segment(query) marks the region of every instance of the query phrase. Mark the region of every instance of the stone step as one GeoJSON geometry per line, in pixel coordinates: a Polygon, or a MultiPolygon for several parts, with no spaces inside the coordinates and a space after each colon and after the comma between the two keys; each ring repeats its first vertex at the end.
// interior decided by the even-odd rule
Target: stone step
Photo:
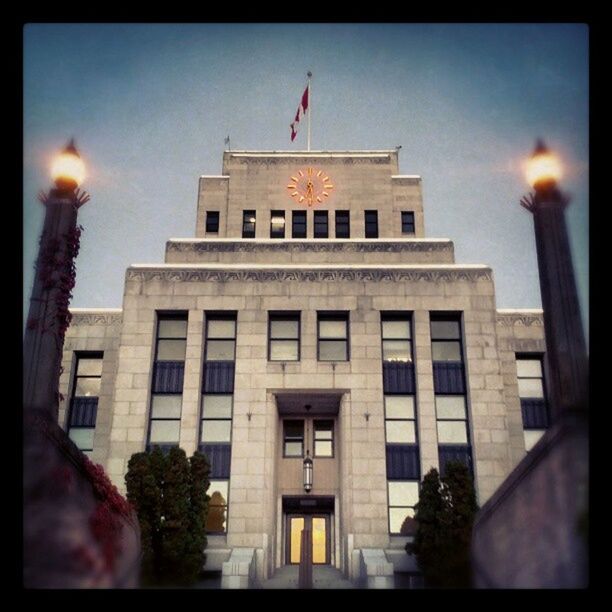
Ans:
{"type": "MultiPolygon", "coordinates": [[[[319,566],[313,568],[313,588],[318,589],[350,589],[356,587],[348,580],[347,580],[339,570],[330,566],[319,566]]],[[[262,584],[262,588],[267,589],[294,589],[298,588],[298,566],[285,566],[278,569],[273,576],[262,584]]]]}

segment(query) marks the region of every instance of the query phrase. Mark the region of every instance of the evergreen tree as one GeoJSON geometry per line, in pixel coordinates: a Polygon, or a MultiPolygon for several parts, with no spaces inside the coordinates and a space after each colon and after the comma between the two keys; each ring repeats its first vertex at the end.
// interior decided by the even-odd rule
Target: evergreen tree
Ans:
{"type": "Polygon", "coordinates": [[[207,545],[206,524],[209,498],[207,491],[210,485],[209,475],[210,471],[210,465],[205,455],[196,451],[190,459],[190,525],[189,529],[191,537],[186,558],[186,575],[190,581],[195,581],[199,577],[206,558],[204,552],[207,545]]]}
{"type": "Polygon", "coordinates": [[[168,581],[172,583],[182,583],[188,580],[185,570],[185,560],[189,548],[190,530],[190,466],[184,450],[173,446],[168,452],[163,479],[162,521],[161,538],[161,573],[164,581],[168,581]]]}
{"type": "Polygon", "coordinates": [[[127,497],[136,510],[140,524],[142,557],[141,572],[143,583],[150,584],[157,582],[159,573],[157,564],[161,526],[161,490],[154,476],[149,453],[135,453],[128,462],[128,471],[126,475],[127,497]]]}

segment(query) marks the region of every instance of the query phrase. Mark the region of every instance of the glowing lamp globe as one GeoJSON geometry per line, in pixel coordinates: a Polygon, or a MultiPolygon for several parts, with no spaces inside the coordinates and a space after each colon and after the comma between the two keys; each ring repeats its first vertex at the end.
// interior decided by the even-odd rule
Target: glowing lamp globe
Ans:
{"type": "Polygon", "coordinates": [[[525,173],[527,181],[530,185],[536,189],[550,187],[554,186],[562,177],[562,167],[559,158],[544,145],[543,141],[539,140],[532,156],[525,164],[525,173]]]}
{"type": "Polygon", "coordinates": [[[51,170],[51,175],[56,185],[60,189],[65,189],[72,190],[79,186],[85,178],[85,166],[83,161],[80,157],[74,144],[74,140],[71,140],[61,153],[55,157],[52,163],[51,170]]]}

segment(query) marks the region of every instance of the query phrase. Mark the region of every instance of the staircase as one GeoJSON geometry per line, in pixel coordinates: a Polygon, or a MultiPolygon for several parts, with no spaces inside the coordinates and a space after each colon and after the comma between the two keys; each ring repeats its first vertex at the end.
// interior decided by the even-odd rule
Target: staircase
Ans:
{"type": "MultiPolygon", "coordinates": [[[[313,568],[313,589],[350,589],[355,588],[352,582],[346,579],[339,570],[331,566],[321,566],[315,565],[313,568]]],[[[298,565],[287,565],[278,569],[272,577],[262,583],[261,588],[266,589],[298,589],[298,565]]]]}

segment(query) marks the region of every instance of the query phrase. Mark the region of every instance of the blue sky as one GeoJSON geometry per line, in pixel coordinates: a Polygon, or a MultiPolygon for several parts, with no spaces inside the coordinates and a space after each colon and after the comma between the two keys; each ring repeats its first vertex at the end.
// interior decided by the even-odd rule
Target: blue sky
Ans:
{"type": "Polygon", "coordinates": [[[50,187],[49,166],[52,155],[74,135],[88,167],[87,189],[92,199],[78,214],[83,228],[73,302],[74,307],[121,307],[125,269],[131,264],[162,262],[167,238],[194,236],[198,176],[220,173],[225,135],[230,135],[232,149],[305,150],[305,129],[291,144],[289,127],[305,84],[307,70],[312,70],[312,148],[328,150],[401,148],[400,173],[422,175],[426,236],[452,238],[458,263],[485,263],[493,268],[499,308],[541,307],[532,216],[517,203],[527,189],[520,166],[540,136],[560,154],[566,171],[562,186],[574,198],[566,214],[584,320],[588,326],[588,27],[574,24],[28,24],[24,30],[24,304],[26,312],[33,275],[33,266],[44,213],[35,194],[50,187]]]}

